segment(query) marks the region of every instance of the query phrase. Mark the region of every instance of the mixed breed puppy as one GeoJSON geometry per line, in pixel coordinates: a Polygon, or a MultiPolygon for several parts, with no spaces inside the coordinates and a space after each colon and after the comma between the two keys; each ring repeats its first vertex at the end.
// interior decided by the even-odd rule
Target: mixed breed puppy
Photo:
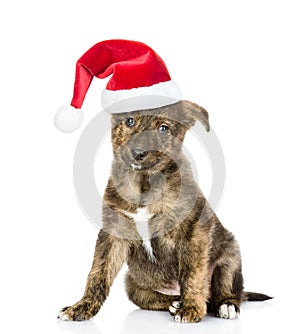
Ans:
{"type": "Polygon", "coordinates": [[[208,114],[205,109],[189,101],[180,101],[174,104],[159,108],[112,115],[112,142],[114,157],[109,180],[105,191],[103,207],[103,227],[98,235],[92,268],[88,276],[85,292],[81,300],[72,306],[63,308],[59,315],[61,320],[88,320],[98,312],[107,297],[114,279],[124,263],[127,262],[126,288],[129,299],[142,309],[170,311],[176,322],[197,322],[204,318],[208,311],[222,318],[233,319],[239,314],[241,302],[248,300],[266,300],[270,298],[266,295],[244,291],[240,250],[233,234],[224,228],[204,197],[193,177],[191,167],[181,149],[186,132],[199,120],[209,132],[208,114]]]}

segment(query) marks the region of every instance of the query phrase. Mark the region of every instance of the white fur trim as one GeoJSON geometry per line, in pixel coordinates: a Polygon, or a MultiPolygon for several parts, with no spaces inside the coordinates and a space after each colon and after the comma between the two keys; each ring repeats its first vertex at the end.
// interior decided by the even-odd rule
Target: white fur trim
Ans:
{"type": "Polygon", "coordinates": [[[54,118],[54,123],[57,129],[65,133],[69,133],[75,131],[81,125],[83,118],[83,114],[81,110],[68,105],[60,108],[57,112],[54,118]]]}
{"type": "Polygon", "coordinates": [[[177,83],[171,80],[169,81],[160,83],[147,87],[143,87],[126,90],[120,90],[114,91],[105,89],[102,93],[102,107],[107,111],[111,113],[123,113],[132,111],[136,110],[151,109],[173,104],[181,100],[182,100],[182,95],[179,87],[177,83]]]}

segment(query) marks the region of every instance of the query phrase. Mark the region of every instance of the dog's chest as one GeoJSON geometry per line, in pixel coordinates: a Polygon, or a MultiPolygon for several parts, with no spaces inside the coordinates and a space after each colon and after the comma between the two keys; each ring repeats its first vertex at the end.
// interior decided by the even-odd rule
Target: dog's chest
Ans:
{"type": "Polygon", "coordinates": [[[146,208],[138,208],[136,213],[124,212],[126,215],[134,220],[137,230],[143,242],[143,246],[145,249],[148,255],[151,260],[155,260],[151,243],[151,237],[149,229],[149,225],[148,223],[151,218],[152,218],[153,214],[149,213],[148,209],[146,208]]]}

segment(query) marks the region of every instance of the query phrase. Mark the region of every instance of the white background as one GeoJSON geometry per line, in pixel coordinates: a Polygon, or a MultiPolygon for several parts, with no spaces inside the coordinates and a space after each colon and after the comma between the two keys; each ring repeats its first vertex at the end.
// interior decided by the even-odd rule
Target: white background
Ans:
{"type": "MultiPolygon", "coordinates": [[[[0,85],[1,103],[0,135],[1,139],[1,172],[0,177],[1,211],[0,251],[1,259],[0,312],[1,316],[0,331],[7,333],[186,333],[255,333],[296,331],[299,308],[299,259],[299,171],[300,57],[299,42],[300,26],[298,1],[230,1],[129,1],[55,0],[49,1],[1,1],[0,9],[1,59],[0,85]],[[70,103],[76,61],[88,48],[100,40],[119,38],[138,40],[150,45],[166,62],[173,79],[179,83],[185,97],[205,107],[209,111],[211,124],[221,142],[226,162],[226,188],[217,213],[223,224],[235,234],[241,245],[246,289],[275,295],[275,299],[269,302],[243,304],[240,320],[229,321],[208,317],[201,323],[193,325],[175,324],[167,313],[140,311],[128,301],[123,288],[123,271],[118,277],[103,308],[93,321],[82,323],[64,323],[56,321],[57,312],[64,306],[72,304],[81,297],[92,258],[97,231],[81,210],[73,190],[72,167],[74,150],[83,128],[100,109],[100,91],[105,87],[105,80],[94,80],[84,104],[85,123],[77,132],[67,135],[61,134],[54,128],[52,119],[59,106],[70,103]]],[[[199,172],[205,193],[209,192],[209,172],[206,161],[199,161],[199,172]]],[[[104,157],[102,165],[109,165],[109,158],[104,157]]]]}

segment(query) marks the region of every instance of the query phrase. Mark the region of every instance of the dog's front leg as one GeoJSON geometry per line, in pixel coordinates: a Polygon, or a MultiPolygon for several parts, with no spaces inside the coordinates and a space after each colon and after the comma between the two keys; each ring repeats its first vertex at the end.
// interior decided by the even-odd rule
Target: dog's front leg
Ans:
{"type": "Polygon", "coordinates": [[[174,313],[175,322],[198,322],[203,319],[207,312],[207,302],[209,297],[208,264],[208,253],[206,236],[196,232],[197,236],[194,236],[190,241],[184,241],[179,249],[178,260],[179,258],[179,282],[181,289],[181,302],[176,305],[176,309],[174,313]]]}
{"type": "Polygon", "coordinates": [[[106,298],[109,292],[109,290],[115,277],[121,268],[127,256],[127,246],[126,241],[115,237],[100,230],[97,241],[94,256],[92,267],[88,277],[85,292],[81,300],[71,307],[65,307],[60,313],[58,317],[63,320],[69,320],[78,321],[87,320],[96,315],[106,298]]]}

